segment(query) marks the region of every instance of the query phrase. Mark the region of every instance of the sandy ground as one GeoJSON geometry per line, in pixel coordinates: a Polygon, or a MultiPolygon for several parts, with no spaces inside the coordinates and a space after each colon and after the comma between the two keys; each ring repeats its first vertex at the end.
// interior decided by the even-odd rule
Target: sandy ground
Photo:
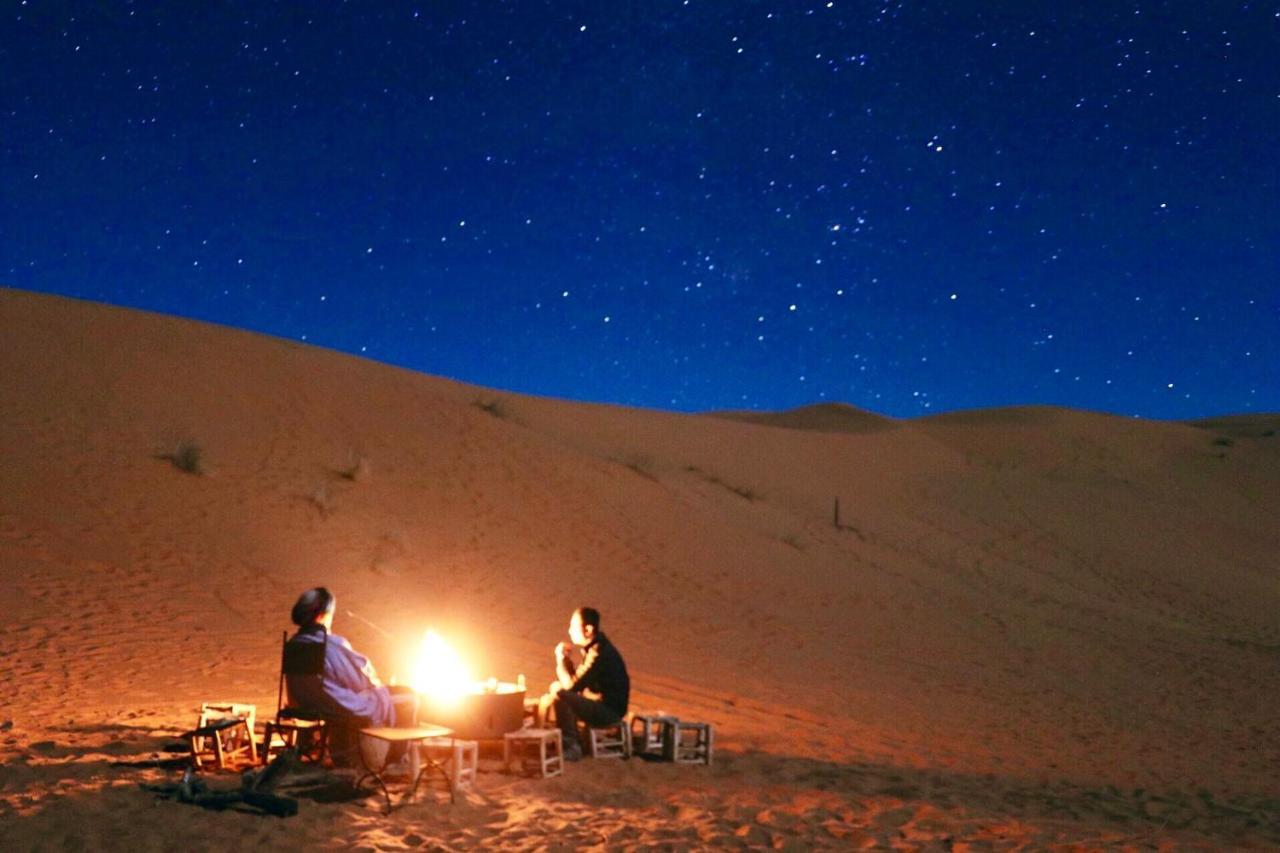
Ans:
{"type": "Polygon", "coordinates": [[[0,849],[469,848],[893,847],[915,849],[1280,847],[1280,563],[1280,417],[1252,415],[1177,425],[1033,406],[896,421],[838,405],[778,414],[688,416],[540,399],[476,388],[241,331],[0,289],[0,729],[0,849]],[[572,607],[592,603],[633,671],[633,706],[715,723],[718,751],[712,768],[642,762],[582,762],[554,781],[511,778],[488,760],[473,792],[453,807],[435,790],[383,817],[378,799],[306,798],[294,819],[209,811],[156,799],[139,785],[176,780],[178,770],[155,764],[205,699],[256,702],[261,718],[274,711],[279,638],[295,595],[321,582],[339,595],[338,627],[388,675],[407,671],[421,631],[434,626],[465,652],[477,673],[543,684],[572,607]],[[200,447],[200,473],[181,472],[171,458],[184,442],[200,447]]]}

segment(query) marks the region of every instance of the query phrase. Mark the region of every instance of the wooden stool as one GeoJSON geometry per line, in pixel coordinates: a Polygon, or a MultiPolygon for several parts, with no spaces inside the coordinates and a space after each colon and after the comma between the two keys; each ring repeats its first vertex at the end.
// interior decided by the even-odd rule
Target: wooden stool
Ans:
{"type": "Polygon", "coordinates": [[[327,753],[327,741],[328,731],[325,721],[287,718],[282,720],[266,722],[263,741],[263,755],[265,763],[270,763],[282,749],[295,749],[301,760],[322,764],[327,753]]]}
{"type": "Polygon", "coordinates": [[[434,738],[421,742],[420,749],[429,756],[448,765],[448,774],[451,780],[452,790],[454,794],[465,788],[471,788],[475,781],[478,769],[478,741],[449,738],[434,738]]]}
{"type": "Polygon", "coordinates": [[[632,716],[630,725],[632,737],[633,754],[652,754],[659,755],[663,753],[667,730],[671,724],[678,722],[677,717],[660,713],[637,713],[632,716]]]}
{"type": "Polygon", "coordinates": [[[612,725],[597,727],[588,727],[588,756],[598,759],[612,758],[629,759],[631,752],[631,733],[629,724],[624,720],[620,720],[612,725]]]}
{"type": "Polygon", "coordinates": [[[510,773],[513,759],[519,759],[521,773],[536,772],[542,779],[562,774],[564,765],[561,732],[557,729],[524,728],[504,735],[504,769],[510,773]]]}
{"type": "Polygon", "coordinates": [[[197,728],[182,735],[189,741],[194,765],[198,769],[203,769],[205,762],[211,762],[217,770],[232,768],[239,763],[257,764],[257,751],[254,733],[256,706],[251,704],[227,703],[202,703],[197,728]]]}
{"type": "Polygon", "coordinates": [[[713,752],[713,730],[711,724],[699,722],[687,722],[676,720],[667,727],[664,745],[664,758],[677,763],[699,763],[711,765],[713,752]]]}

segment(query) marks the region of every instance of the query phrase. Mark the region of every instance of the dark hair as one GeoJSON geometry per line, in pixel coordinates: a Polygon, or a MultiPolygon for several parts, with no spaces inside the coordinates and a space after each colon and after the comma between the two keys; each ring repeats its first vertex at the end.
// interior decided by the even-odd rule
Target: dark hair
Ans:
{"type": "Polygon", "coordinates": [[[312,623],[336,606],[336,598],[324,587],[316,587],[303,592],[293,607],[291,614],[291,618],[294,624],[301,627],[312,623]]]}
{"type": "Polygon", "coordinates": [[[584,627],[589,626],[598,631],[600,624],[600,612],[594,608],[584,606],[578,608],[577,612],[584,627]]]}

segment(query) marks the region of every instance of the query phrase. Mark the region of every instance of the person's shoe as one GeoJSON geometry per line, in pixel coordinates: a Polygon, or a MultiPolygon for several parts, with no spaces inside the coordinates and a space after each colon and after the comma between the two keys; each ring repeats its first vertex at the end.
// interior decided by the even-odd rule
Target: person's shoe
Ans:
{"type": "Polygon", "coordinates": [[[575,743],[564,746],[563,755],[563,760],[567,762],[576,762],[583,759],[583,750],[580,744],[575,743]]]}

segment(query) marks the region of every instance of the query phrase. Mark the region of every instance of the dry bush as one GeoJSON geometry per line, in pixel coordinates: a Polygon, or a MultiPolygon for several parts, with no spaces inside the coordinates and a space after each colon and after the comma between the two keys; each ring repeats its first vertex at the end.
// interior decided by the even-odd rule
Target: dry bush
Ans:
{"type": "Polygon", "coordinates": [[[510,412],[506,403],[503,399],[496,397],[487,400],[483,399],[478,399],[473,401],[473,405],[477,408],[501,420],[510,420],[510,412]]]}
{"type": "Polygon", "coordinates": [[[179,443],[174,452],[165,456],[176,468],[186,473],[197,475],[203,475],[205,471],[202,448],[196,443],[192,441],[184,441],[179,443]]]}
{"type": "Polygon", "coordinates": [[[371,476],[371,466],[367,457],[353,452],[346,467],[339,472],[341,477],[352,482],[367,482],[371,476]]]}

